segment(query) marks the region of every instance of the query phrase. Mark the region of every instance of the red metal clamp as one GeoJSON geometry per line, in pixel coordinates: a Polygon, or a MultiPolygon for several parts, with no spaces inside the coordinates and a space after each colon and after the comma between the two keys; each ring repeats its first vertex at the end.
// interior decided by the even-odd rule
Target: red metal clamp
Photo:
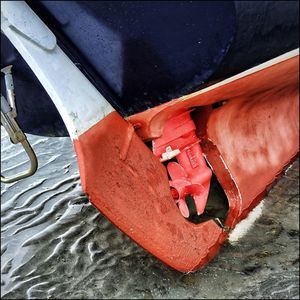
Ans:
{"type": "Polygon", "coordinates": [[[202,214],[205,208],[208,196],[212,172],[206,164],[201,148],[199,144],[199,140],[195,132],[196,127],[190,116],[190,110],[168,120],[165,125],[162,136],[152,141],[154,155],[159,156],[161,163],[176,157],[178,163],[173,161],[168,163],[167,167],[171,180],[169,181],[173,198],[175,199],[182,214],[185,218],[189,218],[189,210],[185,199],[188,194],[193,197],[198,215],[202,214]]]}

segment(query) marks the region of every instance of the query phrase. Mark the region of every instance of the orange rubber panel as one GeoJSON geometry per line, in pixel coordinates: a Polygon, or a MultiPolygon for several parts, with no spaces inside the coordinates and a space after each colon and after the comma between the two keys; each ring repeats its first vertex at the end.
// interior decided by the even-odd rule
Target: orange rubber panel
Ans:
{"type": "Polygon", "coordinates": [[[242,200],[241,211],[239,220],[245,217],[251,209],[255,206],[272,183],[287,165],[297,156],[299,149],[299,92],[298,83],[297,82],[284,87],[279,87],[259,94],[233,99],[211,113],[207,125],[207,136],[212,143],[216,145],[220,154],[235,182],[238,187],[242,200]]]}
{"type": "Polygon", "coordinates": [[[137,134],[144,140],[150,140],[161,136],[166,121],[173,115],[197,108],[196,114],[193,115],[193,120],[197,127],[197,133],[200,139],[204,155],[223,188],[228,198],[230,209],[226,222],[227,227],[233,228],[237,222],[246,217],[250,210],[254,208],[272,185],[285,169],[297,156],[299,152],[299,49],[285,54],[239,74],[198,91],[129,117],[128,119],[137,130],[137,134]],[[212,104],[218,102],[221,106],[214,110],[212,104]]]}
{"type": "Polygon", "coordinates": [[[135,133],[132,126],[127,122],[116,112],[112,112],[73,142],[76,150],[83,189],[88,196],[92,204],[106,216],[115,225],[137,243],[165,263],[175,269],[184,272],[194,271],[203,266],[216,255],[222,242],[227,238],[227,234],[212,220],[197,225],[189,222],[183,218],[171,195],[167,174],[165,168],[135,133]]]}

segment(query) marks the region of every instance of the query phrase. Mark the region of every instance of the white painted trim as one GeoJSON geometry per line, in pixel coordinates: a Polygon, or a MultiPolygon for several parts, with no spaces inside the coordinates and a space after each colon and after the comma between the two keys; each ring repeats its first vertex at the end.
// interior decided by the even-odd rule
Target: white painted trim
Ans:
{"type": "Polygon", "coordinates": [[[195,92],[178,98],[178,100],[183,101],[189,100],[189,99],[205,93],[233,82],[237,80],[255,73],[272,66],[282,62],[290,59],[294,57],[299,56],[299,48],[292,50],[272,59],[256,66],[224,80],[212,85],[195,92]]]}
{"type": "Polygon", "coordinates": [[[80,71],[73,63],[65,53],[60,49],[56,43],[55,37],[49,29],[30,8],[24,1],[1,1],[1,30],[13,44],[33,71],[45,89],[56,106],[64,121],[72,139],[75,139],[114,110],[109,103],[80,71]]]}

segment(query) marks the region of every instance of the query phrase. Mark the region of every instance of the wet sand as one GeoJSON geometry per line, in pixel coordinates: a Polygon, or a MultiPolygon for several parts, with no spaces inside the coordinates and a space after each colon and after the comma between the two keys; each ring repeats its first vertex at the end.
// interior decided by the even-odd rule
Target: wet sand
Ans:
{"type": "MultiPolygon", "coordinates": [[[[71,141],[67,138],[47,138],[28,135],[39,159],[39,169],[33,177],[8,185],[1,184],[1,295],[2,299],[47,298],[81,299],[106,298],[181,298],[185,299],[198,298],[232,299],[236,298],[299,299],[299,159],[294,163],[272,189],[257,210],[260,215],[248,231],[236,241],[234,236],[225,244],[217,257],[203,269],[191,274],[183,274],[169,268],[134,243],[101,215],[88,201],[81,189],[77,164],[71,141]]],[[[26,157],[19,146],[12,146],[1,130],[2,173],[18,172],[27,165],[23,163],[26,157]]]]}

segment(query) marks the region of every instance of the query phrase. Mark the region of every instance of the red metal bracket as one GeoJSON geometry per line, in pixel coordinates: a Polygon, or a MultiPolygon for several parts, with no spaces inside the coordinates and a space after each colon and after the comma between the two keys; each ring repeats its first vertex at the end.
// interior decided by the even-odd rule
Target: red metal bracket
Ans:
{"type": "Polygon", "coordinates": [[[156,139],[152,142],[154,154],[159,157],[161,162],[169,160],[175,157],[178,162],[168,162],[167,169],[171,178],[170,184],[172,195],[176,202],[182,214],[185,218],[189,218],[189,210],[185,200],[186,196],[189,195],[193,197],[198,215],[202,214],[205,208],[208,196],[212,172],[209,167],[207,167],[201,148],[199,144],[199,140],[195,132],[196,127],[190,116],[190,110],[177,116],[173,117],[167,121],[164,127],[163,133],[161,137],[156,139]]]}

